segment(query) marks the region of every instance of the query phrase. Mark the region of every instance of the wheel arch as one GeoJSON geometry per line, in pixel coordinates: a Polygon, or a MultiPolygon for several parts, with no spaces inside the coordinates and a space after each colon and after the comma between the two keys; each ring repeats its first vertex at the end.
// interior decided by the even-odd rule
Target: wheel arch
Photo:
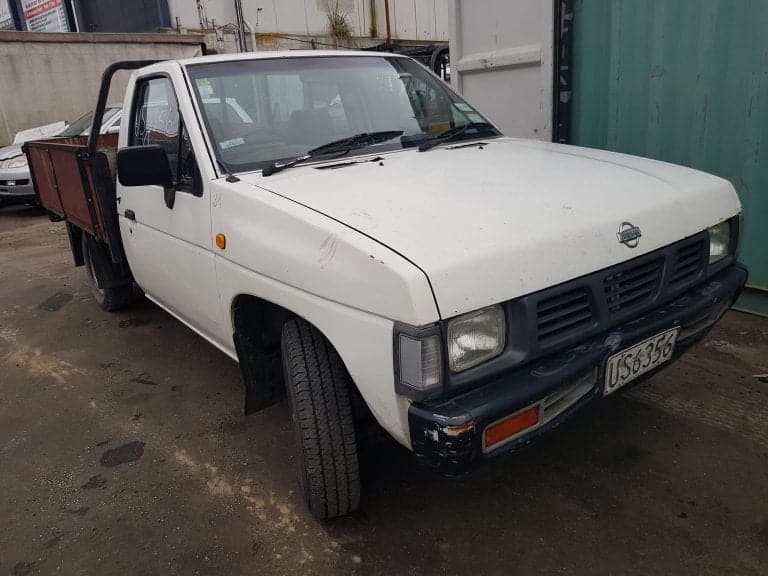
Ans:
{"type": "MultiPolygon", "coordinates": [[[[246,389],[245,408],[246,414],[253,413],[282,400],[285,395],[281,353],[281,337],[284,324],[291,319],[298,318],[308,323],[323,336],[338,355],[348,374],[349,370],[339,349],[327,333],[311,319],[286,307],[250,293],[240,293],[233,297],[230,306],[230,319],[237,356],[239,361],[246,389]]],[[[353,395],[359,398],[365,404],[357,384],[350,374],[350,381],[353,385],[353,395]]]]}
{"type": "Polygon", "coordinates": [[[372,414],[376,421],[401,444],[410,448],[410,436],[408,422],[408,401],[396,393],[394,383],[393,352],[393,320],[289,285],[269,277],[245,269],[224,260],[218,272],[220,280],[219,289],[223,318],[227,325],[225,330],[235,344],[234,355],[240,362],[244,381],[257,385],[246,390],[246,413],[251,413],[282,400],[285,389],[280,355],[279,336],[284,321],[289,318],[300,318],[316,328],[328,341],[339,356],[353,383],[353,395],[360,399],[360,412],[372,414]],[[254,341],[242,337],[253,332],[260,324],[268,329],[254,341]],[[237,328],[250,328],[239,333],[237,328]]]}

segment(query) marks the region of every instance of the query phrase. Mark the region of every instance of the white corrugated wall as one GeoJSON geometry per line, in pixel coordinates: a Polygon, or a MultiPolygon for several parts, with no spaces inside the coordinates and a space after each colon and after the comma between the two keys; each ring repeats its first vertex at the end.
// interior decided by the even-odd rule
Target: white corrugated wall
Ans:
{"type": "MultiPolygon", "coordinates": [[[[373,8],[376,14],[376,31],[379,38],[386,38],[385,0],[262,0],[258,2],[243,0],[244,18],[261,34],[295,34],[313,36],[324,36],[328,34],[327,13],[328,4],[335,5],[337,1],[339,6],[347,15],[355,36],[369,36],[372,22],[371,13],[373,8]]],[[[448,41],[448,0],[389,0],[390,26],[392,37],[399,40],[448,41]]],[[[201,27],[196,0],[168,0],[172,23],[179,17],[182,27],[196,29],[201,27]]],[[[201,0],[202,7],[209,20],[215,19],[218,26],[234,22],[234,0],[201,0]]]]}

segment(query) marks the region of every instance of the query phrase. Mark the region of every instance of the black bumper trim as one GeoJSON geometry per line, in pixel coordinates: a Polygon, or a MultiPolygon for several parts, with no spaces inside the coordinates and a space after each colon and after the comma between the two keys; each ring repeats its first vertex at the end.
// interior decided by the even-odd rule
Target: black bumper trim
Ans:
{"type": "Polygon", "coordinates": [[[461,474],[480,461],[520,447],[542,433],[553,428],[586,405],[602,395],[603,365],[610,354],[670,328],[681,327],[673,361],[704,336],[737,298],[746,283],[747,271],[742,265],[734,264],[666,305],[659,307],[570,349],[558,352],[516,369],[466,393],[448,399],[422,403],[412,403],[409,409],[409,423],[413,452],[421,463],[448,475],[461,474]],[[482,449],[482,433],[489,424],[543,400],[549,395],[576,382],[598,367],[596,385],[579,400],[553,419],[495,450],[485,453],[482,449]]]}

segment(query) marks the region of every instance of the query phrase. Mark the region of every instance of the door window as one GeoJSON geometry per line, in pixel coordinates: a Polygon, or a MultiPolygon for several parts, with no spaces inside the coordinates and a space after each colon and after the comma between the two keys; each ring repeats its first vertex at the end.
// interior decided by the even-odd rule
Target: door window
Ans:
{"type": "Polygon", "coordinates": [[[178,103],[170,79],[162,76],[140,82],[138,89],[138,97],[133,119],[130,145],[158,145],[166,152],[177,189],[196,192],[195,179],[197,168],[191,143],[178,108],[178,103]]]}

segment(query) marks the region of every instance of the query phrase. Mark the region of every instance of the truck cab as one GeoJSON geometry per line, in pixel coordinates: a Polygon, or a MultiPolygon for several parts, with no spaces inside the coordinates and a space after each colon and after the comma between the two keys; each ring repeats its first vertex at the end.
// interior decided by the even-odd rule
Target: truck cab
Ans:
{"type": "Polygon", "coordinates": [[[706,334],[739,295],[747,272],[737,261],[742,209],[733,187],[725,180],[686,168],[625,155],[505,137],[494,124],[421,65],[404,56],[364,52],[311,51],[206,57],[136,66],[126,89],[118,143],[32,142],[26,148],[41,201],[53,218],[66,220],[76,265],[85,263],[96,300],[108,311],[129,305],[137,284],[145,295],[241,364],[246,389],[245,410],[249,413],[288,397],[296,441],[300,484],[311,511],[322,519],[347,514],[359,504],[360,488],[357,451],[360,428],[369,416],[428,467],[450,475],[463,474],[477,463],[520,448],[588,405],[660,370],[706,334]],[[56,163],[81,166],[82,180],[55,181],[65,171],[49,169],[56,163]]]}

